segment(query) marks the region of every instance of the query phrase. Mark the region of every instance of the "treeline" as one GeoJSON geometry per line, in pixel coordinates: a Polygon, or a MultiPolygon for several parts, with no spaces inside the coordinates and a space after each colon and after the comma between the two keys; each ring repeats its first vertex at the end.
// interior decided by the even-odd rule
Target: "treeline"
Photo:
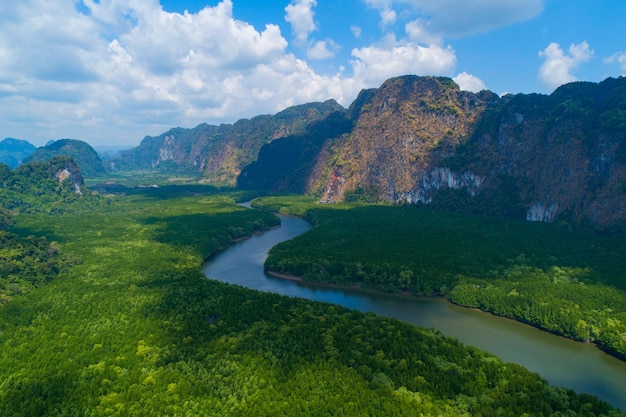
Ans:
{"type": "Polygon", "coordinates": [[[11,231],[21,236],[36,232],[59,241],[63,252],[82,260],[44,287],[36,289],[0,307],[0,416],[35,416],[258,415],[451,415],[514,416],[623,415],[597,398],[550,386],[537,375],[430,330],[420,329],[396,320],[365,314],[326,304],[253,291],[205,279],[198,267],[204,258],[237,237],[272,226],[278,220],[270,214],[238,207],[233,200],[242,194],[155,198],[147,191],[142,195],[109,198],[109,203],[79,214],[66,213],[53,218],[43,213],[18,215],[11,231]]]}
{"type": "MultiPolygon", "coordinates": [[[[309,204],[309,211],[304,211],[302,199],[293,202],[294,211],[302,213],[317,226],[308,233],[271,249],[265,267],[270,270],[300,276],[305,280],[350,285],[356,284],[389,292],[406,291],[416,294],[440,294],[460,305],[472,307],[525,322],[548,331],[577,340],[595,342],[603,349],[621,358],[626,358],[626,243],[621,239],[581,230],[571,230],[551,224],[523,222],[519,220],[430,210],[426,208],[390,206],[329,206],[309,204]]],[[[288,212],[292,204],[291,199],[268,198],[258,200],[255,204],[275,208],[281,205],[283,212],[288,212]]]]}

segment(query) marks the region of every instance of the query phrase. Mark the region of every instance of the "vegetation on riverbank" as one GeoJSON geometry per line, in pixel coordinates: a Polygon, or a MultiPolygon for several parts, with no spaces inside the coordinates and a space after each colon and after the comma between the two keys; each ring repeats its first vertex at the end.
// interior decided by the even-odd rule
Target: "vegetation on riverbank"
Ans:
{"type": "Polygon", "coordinates": [[[401,206],[383,206],[319,205],[306,198],[284,198],[269,197],[253,201],[255,206],[304,216],[317,226],[308,233],[273,248],[266,262],[266,269],[299,276],[306,280],[350,285],[357,284],[385,291],[409,291],[415,294],[441,294],[455,303],[515,319],[575,340],[596,342],[602,349],[616,356],[626,359],[626,243],[621,239],[544,223],[531,223],[513,219],[472,215],[401,206]]]}
{"type": "Polygon", "coordinates": [[[52,218],[45,210],[17,216],[11,231],[22,237],[34,235],[57,241],[60,252],[81,260],[44,287],[36,288],[0,308],[0,415],[8,416],[263,415],[582,415],[622,415],[594,397],[551,386],[534,374],[430,330],[420,329],[398,321],[325,304],[257,292],[205,279],[198,267],[204,258],[237,238],[275,225],[278,219],[267,213],[244,209],[233,204],[244,194],[166,195],[146,189],[141,194],[107,198],[108,204],[98,204],[80,213],[69,211],[52,218]]]}

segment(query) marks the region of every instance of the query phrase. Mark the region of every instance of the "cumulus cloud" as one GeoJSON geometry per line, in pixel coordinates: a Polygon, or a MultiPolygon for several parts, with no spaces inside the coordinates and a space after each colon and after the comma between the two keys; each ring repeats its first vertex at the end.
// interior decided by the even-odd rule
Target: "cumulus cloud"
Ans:
{"type": "Polygon", "coordinates": [[[291,24],[296,44],[302,45],[306,44],[310,33],[316,30],[317,28],[314,18],[314,13],[313,9],[317,4],[316,0],[296,0],[285,8],[286,13],[285,20],[291,24]]]}
{"type": "Polygon", "coordinates": [[[590,60],[593,56],[594,52],[589,46],[587,42],[583,42],[579,44],[572,44],[566,53],[559,44],[552,42],[545,49],[539,52],[539,56],[545,59],[539,70],[539,79],[548,87],[554,88],[566,83],[571,82],[577,79],[572,73],[579,65],[590,60]]]}
{"type": "MultiPolygon", "coordinates": [[[[354,49],[351,54],[356,58],[352,63],[354,71],[354,78],[368,85],[378,85],[388,78],[402,74],[428,75],[449,73],[453,68],[456,62],[456,56],[452,48],[437,46],[425,46],[408,42],[401,42],[393,46],[384,45],[380,46],[372,46],[354,49]]],[[[392,42],[393,38],[387,41],[392,42]]]]}
{"type": "Polygon", "coordinates": [[[619,65],[622,76],[626,76],[626,52],[617,52],[609,57],[604,59],[604,63],[609,64],[613,64],[617,63],[619,65]]]}
{"type": "Polygon", "coordinates": [[[474,92],[478,92],[486,89],[485,83],[479,78],[466,72],[463,72],[452,78],[459,86],[461,90],[474,92]]]}
{"type": "Polygon", "coordinates": [[[334,50],[338,47],[335,43],[329,40],[330,41],[318,41],[313,44],[307,51],[307,56],[308,58],[316,60],[332,58],[334,55],[334,50]]]}
{"type": "MultiPolygon", "coordinates": [[[[341,67],[336,74],[319,74],[307,60],[326,59],[341,48],[331,40],[310,40],[311,33],[317,30],[313,12],[316,0],[294,0],[285,10],[296,41],[300,41],[306,60],[289,50],[289,43],[277,24],[268,24],[260,29],[233,17],[233,0],[225,0],[194,13],[171,13],[163,10],[158,0],[56,0],[22,0],[0,3],[0,124],[3,135],[23,138],[41,144],[52,138],[73,137],[95,143],[136,143],[145,135],[156,135],[174,126],[192,127],[203,122],[213,123],[232,122],[240,118],[279,111],[290,105],[333,98],[347,107],[361,88],[377,87],[387,78],[404,74],[433,75],[451,75],[456,62],[455,52],[441,43],[429,45],[411,39],[399,40],[390,35],[378,43],[353,49],[348,68],[341,67]]],[[[392,9],[393,1],[371,0],[373,6],[392,9]]],[[[353,27],[354,36],[360,35],[360,29],[353,27]]]]}
{"type": "MultiPolygon", "coordinates": [[[[0,122],[6,134],[21,137],[41,143],[51,138],[73,136],[92,141],[139,140],[144,134],[157,134],[173,126],[193,126],[202,122],[230,121],[262,113],[275,112],[296,103],[346,97],[337,76],[319,76],[304,61],[285,51],[288,44],[277,25],[269,24],[259,32],[252,25],[232,18],[232,0],[225,0],[214,7],[207,7],[197,13],[167,13],[156,0],[118,0],[84,1],[85,8],[81,13],[71,0],[60,0],[54,3],[44,0],[26,0],[1,6],[0,22],[5,28],[0,34],[0,56],[4,58],[0,64],[0,122]]],[[[333,53],[334,44],[322,41],[312,45],[311,56],[318,59],[333,53]]]]}

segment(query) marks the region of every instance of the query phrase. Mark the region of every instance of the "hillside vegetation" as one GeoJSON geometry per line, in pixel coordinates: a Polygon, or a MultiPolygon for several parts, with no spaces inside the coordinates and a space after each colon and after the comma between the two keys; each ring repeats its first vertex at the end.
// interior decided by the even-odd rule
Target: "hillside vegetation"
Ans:
{"type": "Polygon", "coordinates": [[[521,321],[551,332],[577,340],[595,342],[603,349],[621,358],[626,358],[626,245],[622,239],[600,235],[586,231],[571,231],[561,226],[498,217],[480,216],[403,206],[388,206],[320,205],[292,198],[267,198],[255,200],[255,205],[276,210],[280,205],[284,212],[301,213],[315,225],[311,232],[273,247],[264,266],[270,270],[301,277],[305,280],[350,285],[356,284],[385,291],[408,291],[415,294],[439,294],[460,305],[476,308],[521,321]]]}

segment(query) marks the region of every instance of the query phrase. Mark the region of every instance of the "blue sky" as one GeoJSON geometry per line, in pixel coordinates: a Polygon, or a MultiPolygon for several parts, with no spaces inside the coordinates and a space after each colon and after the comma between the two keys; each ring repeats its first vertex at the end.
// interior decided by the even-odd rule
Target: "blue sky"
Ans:
{"type": "Polygon", "coordinates": [[[192,127],[204,122],[212,124],[227,123],[261,114],[273,114],[289,106],[332,98],[347,107],[362,88],[378,87],[386,78],[407,74],[449,76],[464,89],[474,92],[485,88],[498,93],[550,93],[562,83],[578,80],[597,81],[626,74],[626,1],[622,0],[310,0],[255,1],[251,0],[198,1],[187,0],[23,0],[0,3],[0,137],[17,137],[41,146],[51,139],[68,138],[82,139],[93,145],[137,145],[145,135],[157,135],[175,126],[192,127]]]}

